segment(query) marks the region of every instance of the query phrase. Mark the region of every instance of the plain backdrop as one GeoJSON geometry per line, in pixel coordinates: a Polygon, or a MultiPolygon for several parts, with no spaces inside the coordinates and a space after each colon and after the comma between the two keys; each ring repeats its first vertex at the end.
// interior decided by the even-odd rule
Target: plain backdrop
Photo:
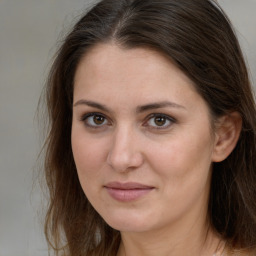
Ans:
{"type": "MultiPolygon", "coordinates": [[[[47,251],[40,215],[42,200],[41,192],[38,186],[36,185],[34,171],[37,167],[36,159],[40,149],[40,134],[35,117],[37,105],[53,56],[61,39],[88,6],[96,1],[76,0],[0,0],[0,256],[47,256],[47,251]]],[[[235,27],[246,56],[254,85],[256,80],[256,0],[220,0],[221,5],[228,14],[235,27]]]]}

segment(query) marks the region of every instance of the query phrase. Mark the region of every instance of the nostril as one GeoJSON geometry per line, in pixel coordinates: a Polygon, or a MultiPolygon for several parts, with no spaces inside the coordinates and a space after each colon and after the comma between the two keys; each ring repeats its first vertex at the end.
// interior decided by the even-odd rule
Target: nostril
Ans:
{"type": "Polygon", "coordinates": [[[130,152],[126,151],[112,151],[108,153],[107,161],[108,165],[110,165],[113,170],[120,172],[124,172],[133,170],[141,166],[143,162],[143,157],[141,153],[137,151],[130,152]]]}
{"type": "Polygon", "coordinates": [[[113,170],[120,172],[130,171],[135,169],[139,167],[143,162],[143,158],[141,152],[140,144],[139,142],[140,138],[138,137],[136,132],[131,128],[132,126],[126,123],[118,126],[113,135],[112,143],[108,153],[107,159],[107,163],[111,166],[113,170]]]}

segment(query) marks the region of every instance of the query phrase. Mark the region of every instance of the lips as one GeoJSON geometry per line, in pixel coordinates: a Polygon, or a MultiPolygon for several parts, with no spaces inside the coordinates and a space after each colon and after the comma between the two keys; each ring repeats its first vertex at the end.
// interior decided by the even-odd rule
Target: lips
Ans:
{"type": "Polygon", "coordinates": [[[115,182],[111,182],[104,186],[110,196],[114,199],[118,201],[125,202],[133,201],[138,199],[147,194],[153,190],[154,190],[154,187],[138,183],[131,182],[125,183],[115,182]]]}

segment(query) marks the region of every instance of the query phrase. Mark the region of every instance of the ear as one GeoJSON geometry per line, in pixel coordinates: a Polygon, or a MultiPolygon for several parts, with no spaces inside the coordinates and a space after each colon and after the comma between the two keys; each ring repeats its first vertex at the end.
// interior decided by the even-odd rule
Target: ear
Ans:
{"type": "Polygon", "coordinates": [[[215,140],[214,147],[212,155],[212,161],[215,162],[220,162],[224,160],[228,157],[235,147],[239,138],[241,130],[242,124],[242,119],[239,113],[237,112],[233,112],[229,114],[222,117],[218,120],[217,125],[215,132],[215,140]]]}

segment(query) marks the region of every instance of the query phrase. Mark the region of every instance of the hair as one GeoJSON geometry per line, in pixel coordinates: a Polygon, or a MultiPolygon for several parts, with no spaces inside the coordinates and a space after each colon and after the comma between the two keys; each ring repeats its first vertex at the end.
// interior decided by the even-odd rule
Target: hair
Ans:
{"type": "Polygon", "coordinates": [[[193,82],[197,91],[208,105],[213,120],[236,110],[242,117],[242,129],[237,145],[228,158],[219,163],[213,163],[213,168],[208,213],[212,228],[235,249],[252,248],[256,246],[256,114],[255,103],[244,59],[236,36],[229,20],[222,9],[216,2],[208,0],[103,0],[97,4],[86,14],[80,19],[65,39],[58,52],[49,75],[46,87],[46,96],[49,119],[49,131],[45,146],[46,153],[44,170],[49,193],[49,204],[45,224],[45,232],[48,242],[54,249],[56,256],[60,253],[71,256],[90,255],[115,255],[120,242],[120,232],[109,227],[90,204],[80,185],[72,153],[71,139],[73,89],[74,76],[81,59],[91,48],[100,43],[113,43],[123,48],[149,47],[167,55],[193,82]]]}

